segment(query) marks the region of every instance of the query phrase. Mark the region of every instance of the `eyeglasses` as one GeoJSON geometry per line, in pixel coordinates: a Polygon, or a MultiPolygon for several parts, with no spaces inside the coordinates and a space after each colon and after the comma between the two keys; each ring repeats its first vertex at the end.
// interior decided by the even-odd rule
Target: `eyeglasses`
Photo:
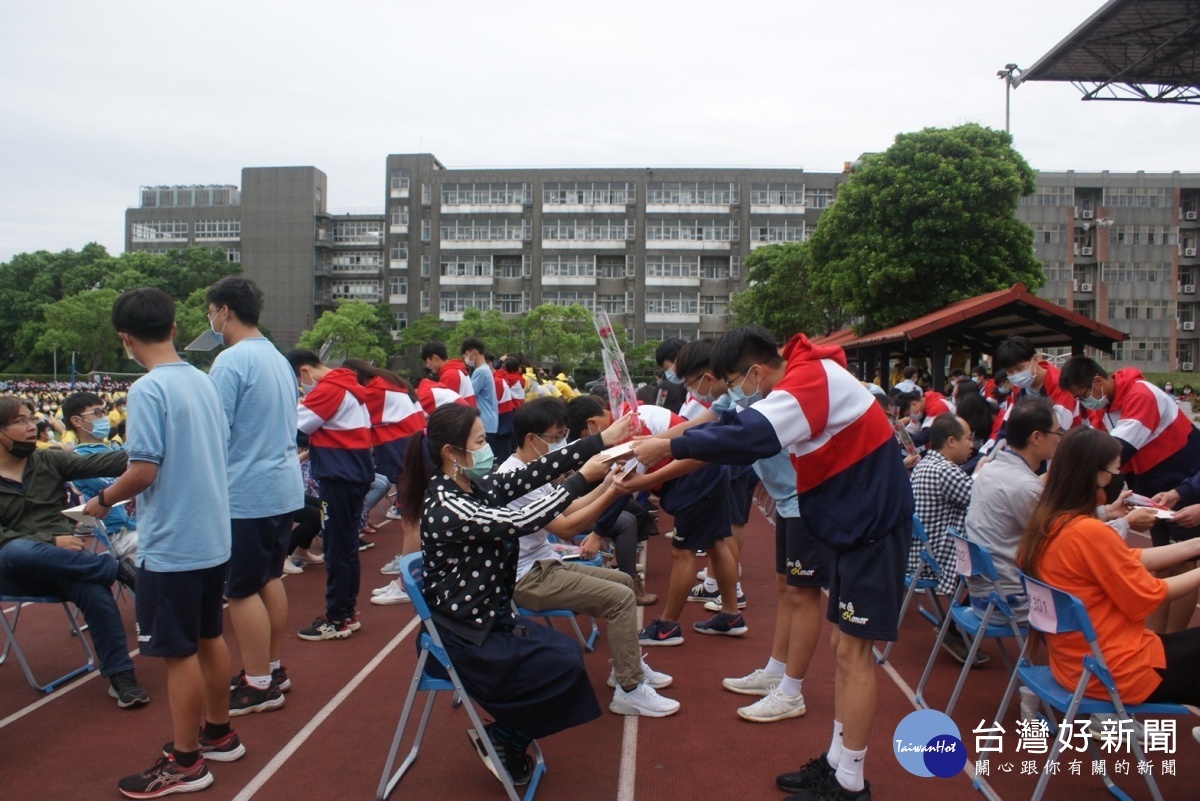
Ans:
{"type": "Polygon", "coordinates": [[[699,396],[705,393],[700,392],[699,388],[709,376],[704,375],[693,384],[685,383],[685,388],[693,394],[699,396]]]}
{"type": "Polygon", "coordinates": [[[539,435],[535,435],[548,445],[561,443],[566,441],[567,437],[566,432],[556,437],[546,437],[539,435]]]}
{"type": "Polygon", "coordinates": [[[30,416],[19,416],[8,422],[4,427],[11,427],[15,426],[28,427],[35,424],[35,421],[30,416]]]}
{"type": "Polygon", "coordinates": [[[1041,433],[1051,435],[1062,436],[1066,433],[1065,430],[1061,428],[1053,431],[1047,430],[1037,430],[1041,433]]]}

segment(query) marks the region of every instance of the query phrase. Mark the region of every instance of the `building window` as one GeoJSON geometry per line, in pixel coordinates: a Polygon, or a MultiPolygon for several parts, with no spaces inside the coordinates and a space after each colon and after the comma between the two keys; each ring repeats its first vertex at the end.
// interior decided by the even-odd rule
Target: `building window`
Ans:
{"type": "Polygon", "coordinates": [[[431,184],[423,182],[421,192],[421,204],[427,206],[431,204],[431,198],[432,194],[431,189],[431,184]]]}
{"type": "Polygon", "coordinates": [[[420,292],[420,311],[426,313],[430,311],[430,293],[427,289],[420,292]]]}
{"type": "Polygon", "coordinates": [[[1169,281],[1171,274],[1171,267],[1170,263],[1111,262],[1105,262],[1100,265],[1101,280],[1108,282],[1138,283],[1142,284],[1169,281]]]}
{"type": "Polygon", "coordinates": [[[625,314],[628,310],[628,299],[626,293],[620,294],[600,294],[598,300],[600,309],[610,314],[625,314]]]}
{"type": "Polygon", "coordinates": [[[409,210],[407,206],[392,207],[390,214],[390,225],[394,226],[405,225],[409,224],[409,210]]]}
{"type": "Polygon", "coordinates": [[[635,235],[635,222],[621,219],[603,220],[586,219],[582,220],[568,219],[564,220],[553,219],[548,222],[544,221],[542,227],[542,240],[605,241],[621,241],[632,240],[635,235]]]}
{"type": "Polygon", "coordinates": [[[1067,207],[1075,205],[1074,189],[1070,187],[1037,187],[1034,193],[1020,198],[1019,203],[1024,206],[1039,206],[1067,207]]]}
{"type": "Polygon", "coordinates": [[[750,229],[750,241],[762,243],[795,242],[803,242],[806,238],[806,229],[804,220],[773,220],[764,222],[752,222],[750,229]]]}
{"type": "Polygon", "coordinates": [[[1047,281],[1069,281],[1074,279],[1073,267],[1064,262],[1058,261],[1047,261],[1043,263],[1043,270],[1046,277],[1047,281]]]}
{"type": "Polygon", "coordinates": [[[1110,245],[1116,246],[1121,245],[1176,245],[1178,241],[1178,227],[1163,225],[1114,225],[1109,230],[1110,245]]]}
{"type": "Polygon", "coordinates": [[[431,261],[431,257],[428,255],[421,255],[421,277],[430,277],[431,261]]]}
{"type": "Polygon", "coordinates": [[[380,253],[373,251],[352,251],[343,253],[335,253],[330,260],[330,265],[333,272],[353,272],[365,270],[378,270],[381,263],[380,253]]]}
{"type": "Polygon", "coordinates": [[[1177,315],[1176,305],[1174,301],[1162,300],[1150,300],[1110,299],[1108,303],[1108,316],[1110,320],[1130,320],[1143,319],[1147,320],[1160,319],[1174,319],[1177,315]]]}
{"type": "Polygon", "coordinates": [[[819,209],[823,209],[828,207],[833,203],[835,196],[835,190],[831,188],[813,188],[805,190],[805,204],[808,208],[819,209]]]}
{"type": "Polygon", "coordinates": [[[389,280],[389,294],[394,302],[407,302],[408,286],[407,278],[401,277],[391,277],[389,280]],[[394,300],[397,296],[401,296],[402,300],[398,301],[394,300]]]}
{"type": "Polygon", "coordinates": [[[701,296],[700,301],[700,313],[706,315],[726,315],[728,312],[727,307],[728,301],[728,297],[724,296],[701,296]]]}
{"type": "Polygon", "coordinates": [[[446,205],[526,205],[532,203],[532,183],[455,183],[441,185],[441,204],[446,205]]]}
{"type": "Polygon", "coordinates": [[[407,312],[403,311],[393,311],[393,322],[392,331],[401,331],[407,328],[407,312]]]}
{"type": "Polygon", "coordinates": [[[698,256],[678,255],[646,255],[646,277],[663,278],[700,278],[700,260],[698,256]]]}
{"type": "Polygon", "coordinates": [[[1166,208],[1173,205],[1173,188],[1154,188],[1139,187],[1135,188],[1104,188],[1101,205],[1110,208],[1166,208]]]}
{"type": "Polygon", "coordinates": [[[333,282],[330,287],[333,299],[342,299],[359,300],[373,303],[377,303],[380,299],[380,285],[378,280],[349,280],[341,279],[333,282]]]}
{"type": "Polygon", "coordinates": [[[676,292],[645,292],[646,314],[698,314],[699,297],[696,293],[676,292]]]}
{"type": "Polygon", "coordinates": [[[467,218],[442,224],[440,233],[442,241],[525,241],[531,239],[531,221],[526,219],[511,220],[507,219],[475,219],[467,218]]]}
{"type": "Polygon", "coordinates": [[[565,255],[545,256],[542,261],[542,275],[554,277],[561,276],[594,278],[596,274],[595,256],[565,255]]]}
{"type": "Polygon", "coordinates": [[[646,204],[693,205],[732,205],[740,203],[740,188],[736,183],[713,182],[648,182],[646,204]]]}
{"type": "Polygon", "coordinates": [[[512,255],[508,256],[496,255],[494,259],[495,271],[500,278],[526,278],[531,276],[531,257],[527,255],[523,256],[512,255]]]}
{"type": "Polygon", "coordinates": [[[493,271],[492,260],[490,256],[466,255],[462,256],[447,256],[442,258],[440,265],[440,275],[447,277],[491,277],[493,271]]]}
{"type": "Polygon", "coordinates": [[[150,222],[135,222],[131,224],[131,234],[133,242],[170,241],[187,241],[188,229],[188,223],[184,221],[154,221],[150,222]]]}
{"type": "Polygon", "coordinates": [[[681,339],[689,341],[700,338],[698,329],[677,329],[655,328],[646,328],[644,342],[657,341],[664,341],[668,339],[681,339]]]}
{"type": "Polygon", "coordinates": [[[518,293],[496,294],[496,304],[499,310],[503,314],[517,314],[529,312],[529,292],[518,293]]]}
{"type": "Polygon", "coordinates": [[[241,263],[241,253],[239,248],[226,248],[225,251],[227,262],[232,263],[241,263]]]}
{"type": "Polygon", "coordinates": [[[410,179],[407,170],[399,169],[394,169],[390,171],[390,189],[399,191],[401,190],[408,191],[410,184],[410,179]]]}
{"type": "Polygon", "coordinates": [[[730,257],[722,257],[702,256],[700,259],[700,277],[707,280],[727,280],[731,277],[730,261],[730,257]]]}
{"type": "Polygon", "coordinates": [[[406,261],[408,258],[408,248],[407,243],[397,243],[391,245],[389,251],[389,259],[392,261],[406,261]]]}
{"type": "Polygon", "coordinates": [[[427,219],[423,219],[421,222],[421,240],[428,242],[431,238],[431,220],[427,219]]]}
{"type": "Polygon", "coordinates": [[[606,256],[602,255],[596,257],[596,272],[600,278],[624,279],[634,277],[635,271],[636,258],[632,255],[622,256],[606,256]]]}
{"type": "Polygon", "coordinates": [[[240,191],[234,185],[193,185],[189,186],[143,186],[140,190],[141,208],[166,208],[185,207],[202,208],[240,205],[240,191]]]}
{"type": "Polygon", "coordinates": [[[199,221],[195,223],[194,236],[196,240],[235,239],[240,239],[240,221],[234,220],[226,221],[199,221]]]}
{"type": "Polygon", "coordinates": [[[635,183],[617,182],[556,182],[545,184],[543,188],[543,203],[549,205],[622,205],[634,203],[636,198],[636,187],[635,183]]]}
{"type": "Polygon", "coordinates": [[[1170,351],[1170,340],[1166,338],[1149,338],[1147,339],[1128,339],[1122,342],[1114,343],[1113,350],[1113,357],[1114,361],[1139,362],[1166,362],[1170,351]]]}
{"type": "Polygon", "coordinates": [[[726,218],[704,220],[700,219],[684,220],[658,219],[649,219],[647,222],[646,241],[739,241],[739,220],[726,218]]]}
{"type": "Polygon", "coordinates": [[[595,293],[590,291],[566,290],[562,291],[542,291],[542,303],[563,306],[571,306],[575,305],[582,306],[590,312],[595,310],[595,293]]]}
{"type": "Polygon", "coordinates": [[[382,242],[382,222],[375,220],[370,221],[344,221],[334,222],[334,244],[372,244],[377,245],[382,242]]]}
{"type": "Polygon", "coordinates": [[[1064,244],[1069,241],[1066,226],[1061,224],[1033,224],[1033,241],[1034,245],[1043,244],[1064,244]]]}
{"type": "Polygon", "coordinates": [[[443,313],[460,313],[469,308],[473,308],[483,311],[489,311],[492,307],[490,291],[449,291],[443,290],[440,296],[439,311],[443,313]]]}
{"type": "Polygon", "coordinates": [[[804,205],[805,199],[805,189],[803,183],[753,183],[751,189],[751,205],[804,205]]]}

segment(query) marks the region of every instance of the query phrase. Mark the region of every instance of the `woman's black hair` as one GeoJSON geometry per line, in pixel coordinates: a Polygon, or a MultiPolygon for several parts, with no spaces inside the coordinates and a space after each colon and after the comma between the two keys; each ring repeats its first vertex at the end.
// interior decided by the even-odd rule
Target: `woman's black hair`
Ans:
{"type": "Polygon", "coordinates": [[[365,387],[373,378],[378,377],[412,395],[412,389],[404,379],[393,371],[372,365],[362,360],[353,358],[343,360],[342,366],[355,372],[358,382],[365,387]]]}
{"type": "Polygon", "coordinates": [[[465,451],[472,426],[479,415],[477,408],[455,403],[438,407],[429,416],[425,430],[412,435],[405,454],[405,469],[399,478],[398,495],[408,501],[405,505],[405,519],[414,524],[419,522],[424,497],[434,473],[442,469],[441,460],[442,449],[446,446],[465,451]]]}

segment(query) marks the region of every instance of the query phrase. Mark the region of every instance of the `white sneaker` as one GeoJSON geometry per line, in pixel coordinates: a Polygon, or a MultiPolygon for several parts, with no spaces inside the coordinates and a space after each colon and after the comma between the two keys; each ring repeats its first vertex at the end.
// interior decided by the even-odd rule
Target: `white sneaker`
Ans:
{"type": "Polygon", "coordinates": [[[404,555],[397,554],[393,559],[383,566],[380,570],[381,573],[387,575],[398,575],[401,571],[401,561],[404,555]]]}
{"type": "Polygon", "coordinates": [[[390,582],[385,586],[373,589],[371,591],[372,596],[380,595],[392,591],[391,588],[394,586],[399,589],[403,589],[399,579],[390,582]]]}
{"type": "Polygon", "coordinates": [[[708,571],[707,567],[700,570],[696,573],[696,580],[702,582],[706,580],[708,576],[708,571]]]}
{"type": "Polygon", "coordinates": [[[609,706],[610,711],[623,715],[638,715],[652,717],[664,717],[676,713],[680,707],[680,702],[660,696],[647,682],[644,681],[631,691],[627,692],[619,686],[614,689],[613,699],[609,706]]]}
{"type": "MultiPolygon", "coordinates": [[[[646,661],[644,655],[641,656],[641,664],[643,672],[643,682],[648,684],[655,690],[668,687],[673,681],[673,677],[667,674],[653,670],[646,661]]],[[[607,681],[609,687],[616,688],[617,684],[614,666],[610,671],[607,681]]],[[[611,665],[613,660],[609,660],[611,665]]]]}
{"type": "Polygon", "coordinates": [[[767,695],[771,688],[777,685],[783,676],[767,674],[763,669],[756,669],[744,677],[723,679],[722,684],[726,689],[739,694],[763,696],[767,695]]]}
{"type": "Polygon", "coordinates": [[[410,603],[411,599],[409,596],[396,581],[392,581],[381,592],[377,594],[373,591],[370,603],[377,605],[388,605],[404,603],[410,603]]]}
{"type": "Polygon", "coordinates": [[[302,548],[297,548],[293,553],[291,558],[299,565],[316,564],[323,564],[325,560],[322,554],[313,554],[310,550],[302,548]]]}
{"type": "Polygon", "coordinates": [[[403,518],[403,515],[396,507],[392,506],[387,511],[385,514],[385,518],[393,520],[399,520],[403,518]]]}
{"type": "Polygon", "coordinates": [[[282,571],[284,575],[291,575],[303,573],[304,569],[302,565],[298,564],[290,558],[286,558],[283,564],[282,571]]]}
{"type": "Polygon", "coordinates": [[[777,685],[771,687],[766,696],[751,705],[737,709],[737,714],[742,718],[753,722],[766,723],[804,715],[806,710],[802,694],[791,696],[784,695],[777,685]]]}

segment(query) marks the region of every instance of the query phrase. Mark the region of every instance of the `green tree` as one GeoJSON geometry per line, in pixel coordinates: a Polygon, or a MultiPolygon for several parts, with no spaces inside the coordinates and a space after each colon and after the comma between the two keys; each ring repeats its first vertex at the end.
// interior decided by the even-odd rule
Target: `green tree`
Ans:
{"type": "Polygon", "coordinates": [[[1034,171],[1012,147],[1010,135],[974,124],[947,129],[933,129],[899,135],[888,151],[866,157],[839,192],[836,201],[823,213],[811,240],[813,280],[818,289],[850,317],[860,318],[859,332],[874,331],[927,313],[955,301],[1022,282],[1033,291],[1045,280],[1032,249],[1032,228],[1013,217],[1019,198],[1035,189],[1034,171]]]}
{"type": "Polygon", "coordinates": [[[522,349],[521,331],[514,320],[504,318],[498,310],[493,309],[483,312],[476,308],[468,308],[463,313],[463,318],[449,331],[444,332],[445,342],[449,351],[456,353],[463,340],[469,337],[476,337],[482,340],[489,351],[498,357],[506,353],[514,353],[522,349]]]}
{"type": "Polygon", "coordinates": [[[533,364],[545,364],[562,363],[570,372],[585,355],[594,355],[599,349],[599,339],[595,331],[592,313],[582,306],[563,306],[551,304],[544,304],[533,309],[521,318],[520,323],[526,353],[533,364]]]}
{"type": "Polygon", "coordinates": [[[114,356],[120,341],[110,322],[112,307],[119,294],[110,288],[84,291],[43,306],[43,311],[46,327],[34,346],[39,353],[51,354],[56,350],[63,354],[77,352],[83,359],[87,372],[101,368],[106,356],[114,356]]]}
{"type": "Polygon", "coordinates": [[[442,323],[438,317],[427,313],[410,323],[402,332],[394,352],[397,361],[403,370],[414,376],[422,376],[425,371],[420,359],[420,351],[423,345],[432,341],[447,342],[451,329],[442,323]]]}
{"type": "Polygon", "coordinates": [[[789,243],[770,244],[756,249],[743,261],[747,271],[748,287],[731,298],[736,325],[758,324],[772,331],[782,342],[798,331],[814,336],[827,334],[843,326],[846,318],[840,308],[821,295],[813,281],[810,243],[789,243]]]}
{"type": "Polygon", "coordinates": [[[391,343],[390,331],[380,318],[378,306],[361,301],[347,300],[340,303],[335,310],[324,313],[310,330],[303,333],[297,343],[297,347],[318,350],[326,343],[333,342],[326,358],[332,361],[352,357],[383,365],[387,360],[387,348],[391,343]]]}

